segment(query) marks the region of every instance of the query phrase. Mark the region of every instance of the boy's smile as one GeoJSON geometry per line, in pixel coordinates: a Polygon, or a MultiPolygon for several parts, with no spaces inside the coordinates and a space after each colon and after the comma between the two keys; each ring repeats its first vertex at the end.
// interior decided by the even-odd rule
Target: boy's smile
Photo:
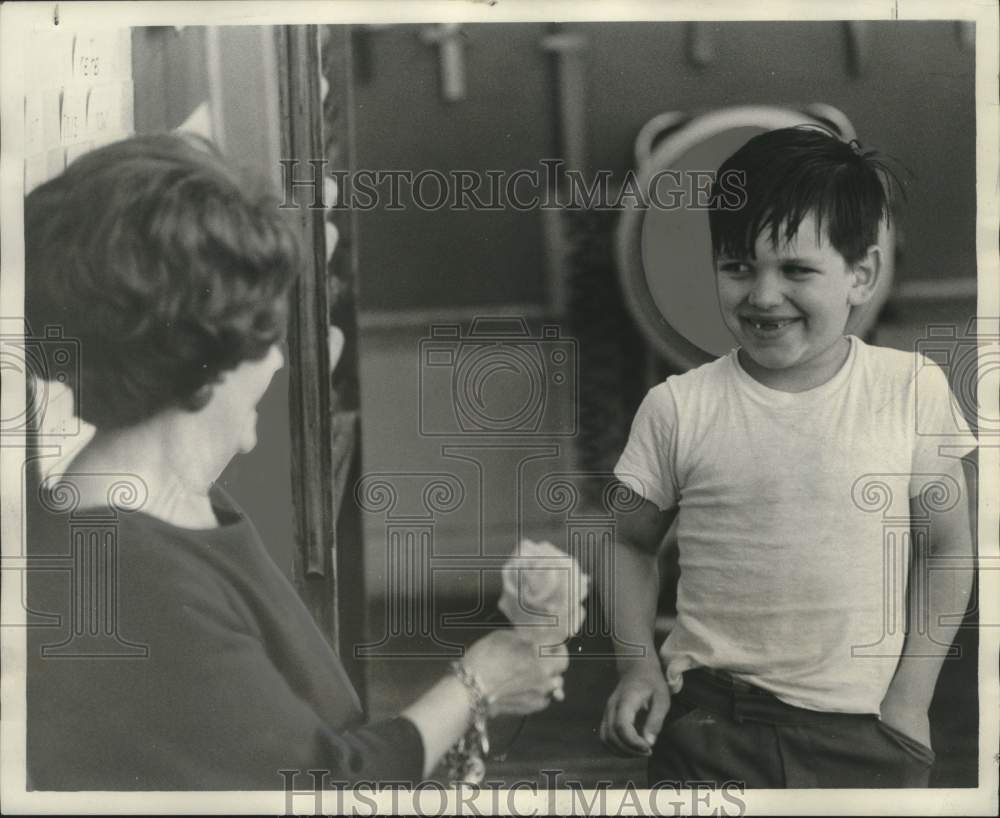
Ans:
{"type": "Polygon", "coordinates": [[[823,235],[817,235],[815,219],[810,213],[803,219],[791,240],[775,247],[766,232],[757,238],[753,258],[717,257],[716,262],[716,283],[724,322],[740,344],[740,363],[751,376],[771,388],[794,392],[808,390],[829,380],[845,361],[848,347],[842,335],[852,307],[866,302],[872,295],[880,261],[878,248],[870,248],[865,258],[852,267],[823,235]]]}

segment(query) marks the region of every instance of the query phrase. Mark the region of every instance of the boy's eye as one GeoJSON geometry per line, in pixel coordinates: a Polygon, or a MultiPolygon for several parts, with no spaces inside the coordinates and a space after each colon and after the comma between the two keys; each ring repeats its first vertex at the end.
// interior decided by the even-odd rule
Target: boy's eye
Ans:
{"type": "Polygon", "coordinates": [[[718,271],[733,275],[743,275],[748,274],[753,270],[748,263],[737,261],[727,261],[719,264],[718,271]]]}
{"type": "Polygon", "coordinates": [[[812,268],[800,265],[786,265],[784,268],[785,273],[792,276],[801,277],[817,272],[812,268]]]}

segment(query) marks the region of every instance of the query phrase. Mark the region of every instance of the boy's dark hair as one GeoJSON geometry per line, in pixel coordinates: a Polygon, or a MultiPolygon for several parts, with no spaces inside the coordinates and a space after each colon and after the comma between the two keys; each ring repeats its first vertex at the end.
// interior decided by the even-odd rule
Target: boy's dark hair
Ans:
{"type": "Polygon", "coordinates": [[[739,172],[746,196],[744,205],[738,209],[713,208],[709,213],[713,255],[753,259],[755,243],[762,231],[768,231],[773,245],[792,239],[805,215],[815,214],[817,227],[850,266],[863,258],[869,246],[877,243],[880,223],[891,218],[887,182],[896,177],[873,150],[862,150],[856,140],[848,143],[814,126],[807,125],[769,131],[753,137],[720,166],[712,192],[712,202],[725,202],[718,180],[739,172]]]}
{"type": "Polygon", "coordinates": [[[46,327],[59,326],[64,337],[79,342],[79,367],[69,377],[78,416],[102,430],[131,426],[171,406],[197,411],[207,403],[221,374],[246,360],[262,358],[285,331],[285,293],[299,266],[297,237],[269,195],[251,191],[211,142],[191,135],[159,134],[134,137],[93,150],[72,163],[64,173],[32,191],[25,203],[26,317],[37,335],[46,327]]]}

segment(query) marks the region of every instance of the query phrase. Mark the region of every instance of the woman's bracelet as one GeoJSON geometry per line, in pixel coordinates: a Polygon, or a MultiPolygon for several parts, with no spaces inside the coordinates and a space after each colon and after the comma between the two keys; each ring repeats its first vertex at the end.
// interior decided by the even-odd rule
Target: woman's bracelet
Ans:
{"type": "Polygon", "coordinates": [[[446,760],[451,780],[457,782],[480,783],[485,776],[485,758],[489,751],[489,742],[487,732],[487,722],[489,714],[489,700],[479,679],[473,671],[461,661],[451,662],[451,669],[469,692],[472,702],[473,716],[471,724],[464,734],[447,753],[446,760]]]}

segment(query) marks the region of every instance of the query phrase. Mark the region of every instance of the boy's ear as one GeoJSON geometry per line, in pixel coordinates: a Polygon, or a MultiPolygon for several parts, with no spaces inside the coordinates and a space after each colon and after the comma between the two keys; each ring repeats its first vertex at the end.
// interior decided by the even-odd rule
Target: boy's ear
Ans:
{"type": "Polygon", "coordinates": [[[882,267],[882,250],[876,245],[872,245],[867,250],[865,256],[854,265],[851,270],[853,281],[848,297],[849,304],[853,306],[859,306],[868,302],[874,294],[882,267]]]}

